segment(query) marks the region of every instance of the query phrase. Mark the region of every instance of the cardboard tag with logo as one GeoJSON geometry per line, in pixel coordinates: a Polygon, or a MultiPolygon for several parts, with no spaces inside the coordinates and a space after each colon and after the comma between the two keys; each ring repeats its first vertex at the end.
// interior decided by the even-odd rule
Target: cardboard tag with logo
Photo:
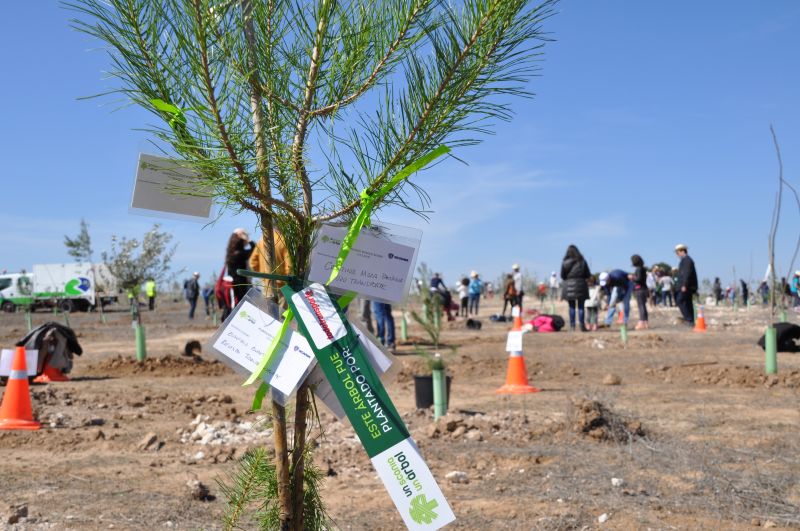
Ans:
{"type": "MultiPolygon", "coordinates": [[[[389,224],[374,224],[369,227],[363,228],[337,276],[327,289],[339,294],[354,291],[370,299],[390,303],[401,302],[407,293],[413,278],[413,272],[421,240],[421,230],[389,224]]],[[[347,225],[323,224],[319,227],[310,260],[309,281],[323,283],[327,281],[338,256],[342,241],[348,230],[347,225]]]]}
{"type": "MultiPolygon", "coordinates": [[[[217,332],[212,337],[207,347],[225,364],[236,372],[248,376],[255,370],[281,326],[281,319],[270,314],[264,306],[268,304],[256,289],[251,289],[235,308],[217,332]]],[[[284,406],[316,364],[316,359],[307,341],[302,334],[288,330],[267,369],[263,379],[271,388],[272,397],[284,406]]],[[[273,308],[273,312],[277,313],[277,308],[273,308]]]]}

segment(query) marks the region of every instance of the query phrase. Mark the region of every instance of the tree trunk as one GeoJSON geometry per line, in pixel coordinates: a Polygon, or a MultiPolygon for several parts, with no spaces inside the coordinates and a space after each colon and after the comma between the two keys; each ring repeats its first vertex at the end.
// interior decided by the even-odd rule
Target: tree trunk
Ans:
{"type": "MultiPolygon", "coordinates": [[[[256,161],[261,192],[267,197],[271,197],[271,188],[269,178],[268,156],[264,136],[264,119],[261,105],[262,99],[261,88],[255,61],[256,46],[252,13],[252,5],[250,0],[241,0],[245,38],[248,52],[247,56],[248,66],[250,70],[249,83],[251,87],[250,99],[253,122],[253,131],[257,157],[256,161]]],[[[280,520],[280,530],[288,531],[294,528],[293,521],[295,510],[292,504],[292,497],[288,456],[285,407],[272,400],[273,431],[280,520]]],[[[260,222],[266,253],[265,259],[267,272],[274,273],[275,253],[274,229],[270,205],[264,205],[265,210],[271,212],[260,216],[260,222]]],[[[266,296],[277,303],[278,297],[275,281],[270,279],[266,296]]],[[[298,512],[302,515],[302,507],[298,512]]]]}
{"type": "Polygon", "coordinates": [[[297,391],[295,417],[295,426],[292,456],[292,504],[295,512],[293,527],[296,531],[302,531],[304,524],[304,477],[305,455],[306,423],[307,413],[309,404],[308,395],[310,391],[305,381],[297,391]]]}
{"type": "Polygon", "coordinates": [[[290,485],[286,427],[286,413],[285,408],[276,402],[272,400],[273,434],[275,453],[275,462],[278,486],[278,495],[280,522],[280,531],[291,531],[293,516],[290,485]]]}

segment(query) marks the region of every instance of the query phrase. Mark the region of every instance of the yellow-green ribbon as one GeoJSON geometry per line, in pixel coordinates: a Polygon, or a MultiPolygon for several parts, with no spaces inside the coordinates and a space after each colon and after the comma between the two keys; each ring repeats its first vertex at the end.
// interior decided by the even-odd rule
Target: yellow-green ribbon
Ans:
{"type": "Polygon", "coordinates": [[[374,206],[404,180],[416,172],[422,169],[438,157],[450,152],[450,148],[446,146],[440,146],[406,166],[375,192],[371,193],[366,189],[360,193],[361,201],[361,210],[348,229],[347,233],[343,239],[340,250],[326,285],[330,284],[338,275],[345,261],[356,241],[364,225],[369,223],[370,217],[374,206]]]}
{"type": "Polygon", "coordinates": [[[185,126],[187,122],[184,112],[179,108],[160,99],[155,98],[149,100],[157,110],[172,115],[172,117],[168,122],[171,128],[175,129],[177,123],[178,124],[185,126]]]}

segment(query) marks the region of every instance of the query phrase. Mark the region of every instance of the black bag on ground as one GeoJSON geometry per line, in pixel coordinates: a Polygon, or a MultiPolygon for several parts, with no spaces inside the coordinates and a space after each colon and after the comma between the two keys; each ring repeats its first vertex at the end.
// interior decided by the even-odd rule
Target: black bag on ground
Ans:
{"type": "MultiPolygon", "coordinates": [[[[777,346],[777,352],[800,352],[800,344],[797,343],[800,341],[800,326],[791,323],[782,322],[773,324],[776,330],[777,346]]],[[[765,335],[762,335],[757,344],[765,351],[765,335]]]]}
{"type": "Polygon", "coordinates": [[[65,374],[71,371],[73,363],[73,356],[82,354],[82,349],[73,330],[61,324],[52,321],[43,324],[30,332],[21,340],[15,346],[23,346],[29,350],[38,350],[38,361],[36,369],[37,376],[43,372],[46,363],[65,374]]]}

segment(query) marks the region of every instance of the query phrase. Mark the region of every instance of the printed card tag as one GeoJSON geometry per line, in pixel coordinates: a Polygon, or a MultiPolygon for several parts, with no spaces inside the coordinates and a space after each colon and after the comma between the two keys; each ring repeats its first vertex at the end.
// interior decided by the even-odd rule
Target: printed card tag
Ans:
{"type": "Polygon", "coordinates": [[[298,317],[305,323],[317,349],[323,349],[335,341],[347,336],[347,330],[327,292],[321,284],[315,283],[292,295],[292,299],[299,313],[298,317]]]}
{"type": "MultiPolygon", "coordinates": [[[[253,304],[246,297],[234,310],[212,344],[213,349],[221,355],[221,360],[227,365],[238,372],[249,375],[255,370],[281,326],[281,322],[253,304]]],[[[274,359],[267,369],[264,379],[271,387],[281,393],[285,399],[294,392],[316,362],[315,358],[308,343],[302,335],[289,330],[283,339],[274,359]]]]}
{"type": "Polygon", "coordinates": [[[372,458],[373,465],[395,504],[409,530],[436,530],[455,520],[455,516],[412,438],[409,437],[372,458]]]}

